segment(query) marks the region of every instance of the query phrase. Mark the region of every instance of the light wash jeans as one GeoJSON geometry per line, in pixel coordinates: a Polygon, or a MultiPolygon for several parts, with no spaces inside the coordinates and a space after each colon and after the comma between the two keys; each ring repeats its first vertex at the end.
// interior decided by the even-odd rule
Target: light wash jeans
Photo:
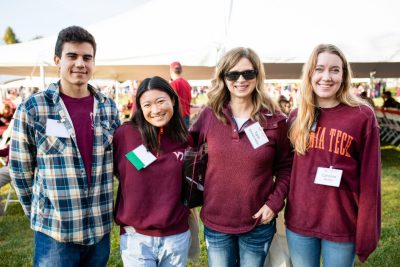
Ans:
{"type": "Polygon", "coordinates": [[[69,267],[88,266],[105,267],[109,258],[110,250],[110,234],[105,235],[99,243],[92,245],[82,245],[71,243],[59,242],[41,232],[35,231],[34,234],[34,267],[69,267]]]}
{"type": "Polygon", "coordinates": [[[208,263],[210,267],[232,267],[236,266],[245,267],[261,267],[263,266],[271,244],[274,235],[276,231],[275,219],[269,224],[265,224],[259,225],[249,232],[241,234],[227,234],[212,230],[204,226],[204,234],[207,248],[208,258],[208,263]]]}
{"type": "Polygon", "coordinates": [[[355,260],[355,245],[351,242],[334,242],[325,240],[318,238],[301,235],[287,229],[286,228],[289,251],[293,267],[319,267],[320,265],[321,253],[322,255],[323,267],[350,267],[354,266],[355,260]]]}
{"type": "Polygon", "coordinates": [[[120,250],[123,263],[125,267],[133,266],[136,267],[185,267],[186,265],[190,243],[191,236],[189,230],[183,233],[169,236],[159,237],[146,236],[138,233],[133,230],[126,233],[120,236],[120,250]]]}

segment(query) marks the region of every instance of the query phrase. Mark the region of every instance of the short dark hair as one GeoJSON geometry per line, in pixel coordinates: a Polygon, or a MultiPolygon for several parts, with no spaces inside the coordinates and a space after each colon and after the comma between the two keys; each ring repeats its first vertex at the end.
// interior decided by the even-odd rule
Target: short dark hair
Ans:
{"type": "Polygon", "coordinates": [[[158,150],[159,148],[157,137],[159,129],[147,122],[143,115],[143,111],[140,104],[140,98],[146,91],[157,90],[167,93],[174,104],[173,111],[173,116],[166,126],[164,133],[174,140],[180,143],[187,142],[188,134],[185,124],[181,115],[179,97],[174,90],[166,80],[157,76],[153,77],[144,79],[141,83],[137,91],[136,98],[136,108],[137,108],[131,121],[136,126],[137,126],[141,134],[143,142],[149,149],[158,150]]]}
{"type": "Polygon", "coordinates": [[[278,100],[278,102],[279,104],[284,103],[289,103],[290,105],[290,101],[284,98],[282,98],[278,100]]]}
{"type": "Polygon", "coordinates": [[[55,55],[61,58],[62,52],[63,47],[64,43],[69,42],[83,43],[86,42],[91,44],[93,48],[94,53],[94,57],[96,53],[96,43],[94,38],[93,35],[83,28],[78,26],[71,26],[64,29],[59,32],[55,47],[55,55]]]}
{"type": "Polygon", "coordinates": [[[384,95],[390,98],[391,96],[392,98],[392,94],[391,91],[384,91],[383,94],[384,95]]]}

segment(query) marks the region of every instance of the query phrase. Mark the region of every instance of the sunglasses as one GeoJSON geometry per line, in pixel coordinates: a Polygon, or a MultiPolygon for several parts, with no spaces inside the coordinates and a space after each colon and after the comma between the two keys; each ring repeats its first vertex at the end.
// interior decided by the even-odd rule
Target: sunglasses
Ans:
{"type": "Polygon", "coordinates": [[[258,72],[257,70],[246,70],[241,72],[237,71],[226,72],[224,76],[228,81],[237,81],[241,75],[242,75],[245,80],[251,80],[255,78],[257,76],[258,72]]]}

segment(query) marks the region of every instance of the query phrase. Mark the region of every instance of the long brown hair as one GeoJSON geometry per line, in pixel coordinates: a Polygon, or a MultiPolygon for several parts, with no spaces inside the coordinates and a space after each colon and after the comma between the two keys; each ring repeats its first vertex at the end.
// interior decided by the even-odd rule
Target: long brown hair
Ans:
{"type": "Polygon", "coordinates": [[[362,100],[351,92],[351,85],[352,73],[350,65],[346,58],[340,49],[331,44],[320,44],[314,48],[307,62],[303,67],[302,82],[298,97],[298,107],[297,116],[290,128],[289,137],[293,145],[296,152],[303,155],[306,153],[309,143],[309,137],[310,129],[315,119],[315,112],[317,105],[316,96],[313,90],[311,79],[315,70],[319,54],[326,52],[336,55],[341,59],[343,72],[342,83],[336,95],[336,97],[339,102],[352,107],[366,105],[365,101],[362,100]]]}

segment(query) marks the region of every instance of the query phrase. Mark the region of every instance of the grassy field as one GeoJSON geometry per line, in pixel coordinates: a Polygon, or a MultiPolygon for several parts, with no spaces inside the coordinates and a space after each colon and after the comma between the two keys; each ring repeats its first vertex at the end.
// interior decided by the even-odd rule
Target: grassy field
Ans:
{"type": "MultiPolygon", "coordinates": [[[[378,266],[400,266],[400,251],[399,247],[400,241],[400,152],[392,150],[382,150],[382,198],[383,202],[382,225],[382,235],[380,243],[377,249],[362,266],[375,267],[378,266]]],[[[5,215],[0,217],[0,267],[7,266],[31,266],[33,254],[33,232],[30,230],[28,221],[24,216],[20,205],[16,203],[12,203],[9,207],[5,215]]],[[[119,253],[119,231],[118,227],[114,227],[112,233],[112,245],[110,258],[108,266],[122,266],[119,253]]],[[[201,232],[201,251],[200,260],[195,263],[189,263],[189,266],[194,267],[207,266],[207,258],[201,232]]],[[[9,187],[5,185],[0,191],[4,204],[9,187]]],[[[355,266],[361,266],[358,261],[355,266]]]]}

